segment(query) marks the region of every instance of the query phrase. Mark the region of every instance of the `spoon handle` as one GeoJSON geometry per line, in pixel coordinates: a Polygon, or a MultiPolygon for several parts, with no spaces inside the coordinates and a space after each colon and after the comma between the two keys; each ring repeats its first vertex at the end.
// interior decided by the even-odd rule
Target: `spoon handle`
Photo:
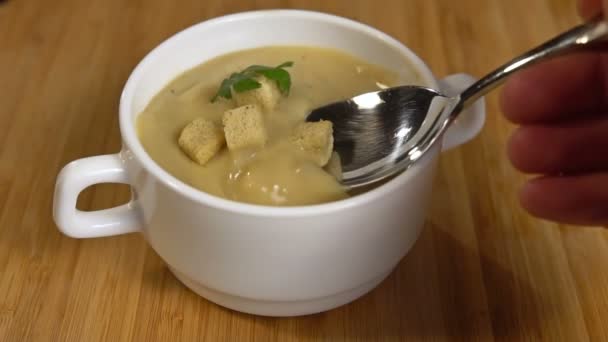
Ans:
{"type": "Polygon", "coordinates": [[[608,47],[608,23],[600,18],[596,19],[565,32],[537,47],[514,59],[498,68],[472,85],[460,94],[460,100],[461,108],[465,108],[473,103],[478,99],[504,82],[506,78],[515,72],[542,61],[567,53],[580,50],[581,48],[608,47]]]}

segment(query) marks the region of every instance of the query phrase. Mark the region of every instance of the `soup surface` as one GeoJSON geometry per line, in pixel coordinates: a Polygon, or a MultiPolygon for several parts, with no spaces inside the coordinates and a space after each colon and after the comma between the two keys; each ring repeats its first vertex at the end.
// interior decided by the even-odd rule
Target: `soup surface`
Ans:
{"type": "Polygon", "coordinates": [[[237,201],[257,204],[282,206],[316,204],[342,199],[349,196],[336,178],[323,167],[307,158],[289,142],[288,136],[298,124],[302,123],[310,110],[319,106],[399,83],[419,84],[419,80],[413,69],[405,67],[398,74],[339,51],[325,48],[294,46],[274,46],[241,51],[221,56],[206,62],[180,75],[155,96],[137,119],[137,127],[139,138],[147,152],[156,163],[177,178],[194,187],[210,194],[237,201]],[[221,127],[223,113],[235,107],[234,101],[222,98],[214,102],[211,101],[223,79],[251,65],[264,65],[275,66],[288,61],[293,62],[293,66],[287,69],[291,76],[290,92],[282,97],[274,109],[262,113],[268,139],[263,147],[238,151],[230,151],[225,147],[203,165],[199,165],[180,149],[178,142],[182,129],[196,118],[204,118],[216,123],[221,127]]]}

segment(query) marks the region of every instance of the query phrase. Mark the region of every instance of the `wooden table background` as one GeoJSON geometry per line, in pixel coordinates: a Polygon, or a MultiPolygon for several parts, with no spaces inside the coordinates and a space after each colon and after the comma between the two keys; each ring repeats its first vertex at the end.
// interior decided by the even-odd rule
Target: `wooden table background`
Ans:
{"type": "MultiPolygon", "coordinates": [[[[382,29],[412,47],[440,76],[463,71],[479,76],[510,57],[578,22],[573,0],[428,0],[386,1],[224,0],[143,1],[101,0],[10,0],[0,3],[0,341],[238,341],[349,340],[370,341],[393,340],[498,340],[595,341],[608,340],[608,232],[601,229],[566,227],[532,218],[517,206],[517,188],[524,178],[509,165],[502,150],[512,128],[500,115],[497,93],[488,98],[488,121],[480,137],[465,146],[445,154],[440,165],[432,210],[421,238],[393,274],[373,292],[351,304],[326,313],[298,318],[266,318],[231,312],[196,296],[179,283],[140,235],[86,240],[69,239],[59,233],[50,217],[55,176],[63,165],[76,158],[119,151],[120,146],[117,112],[120,91],[133,67],[151,48],[175,32],[210,17],[245,10],[282,7],[315,9],[354,18],[382,29]]],[[[126,201],[129,188],[105,184],[85,191],[78,202],[81,209],[99,209],[126,201]]]]}

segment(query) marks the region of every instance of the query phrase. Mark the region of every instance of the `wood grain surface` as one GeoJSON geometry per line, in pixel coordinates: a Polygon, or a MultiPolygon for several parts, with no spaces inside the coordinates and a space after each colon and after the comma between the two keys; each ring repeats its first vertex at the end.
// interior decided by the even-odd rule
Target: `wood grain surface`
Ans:
{"type": "MultiPolygon", "coordinates": [[[[325,313],[299,318],[263,318],[229,311],[202,299],[180,284],[139,234],[88,240],[70,239],[60,234],[52,221],[51,210],[55,178],[61,167],[71,160],[87,156],[116,152],[120,149],[117,109],[120,92],[131,70],[149,50],[175,32],[207,18],[245,10],[282,7],[320,10],[364,21],[396,37],[424,58],[439,77],[460,71],[480,76],[500,63],[578,22],[573,0],[387,0],[383,1],[327,0],[147,0],[9,0],[0,2],[0,341],[340,341],[455,340],[608,341],[608,232],[598,228],[578,228],[558,225],[529,217],[517,204],[517,190],[524,178],[510,166],[503,151],[512,127],[500,114],[497,92],[488,98],[488,121],[481,135],[469,144],[443,155],[437,177],[432,209],[422,236],[394,273],[375,290],[352,304],[325,313]]],[[[107,185],[87,189],[78,201],[81,209],[100,209],[127,201],[128,187],[107,185]]]]}

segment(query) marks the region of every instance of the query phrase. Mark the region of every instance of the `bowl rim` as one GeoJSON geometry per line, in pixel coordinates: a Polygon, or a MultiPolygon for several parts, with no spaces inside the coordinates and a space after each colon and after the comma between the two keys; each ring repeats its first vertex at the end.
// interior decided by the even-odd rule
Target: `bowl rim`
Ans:
{"type": "Polygon", "coordinates": [[[288,206],[268,206],[235,201],[210,194],[189,185],[167,172],[148,155],[137,136],[131,115],[132,99],[139,81],[158,54],[170,44],[195,31],[235,21],[265,19],[272,17],[294,18],[312,20],[318,20],[334,24],[380,40],[389,45],[410,61],[425,82],[434,88],[438,87],[437,80],[427,65],[412,51],[399,41],[385,33],[366,24],[347,18],[327,13],[305,10],[280,9],[241,12],[212,18],[190,26],[174,34],[156,46],[139,62],[130,75],[121,94],[119,108],[119,123],[123,146],[120,154],[122,161],[136,159],[146,171],[153,175],[158,181],[179,194],[195,202],[211,207],[231,212],[255,216],[278,217],[293,217],[325,214],[361,206],[375,201],[399,188],[416,174],[420,172],[430,163],[433,156],[438,153],[437,147],[425,156],[416,164],[387,182],[363,193],[342,200],[310,205],[288,206]]]}

